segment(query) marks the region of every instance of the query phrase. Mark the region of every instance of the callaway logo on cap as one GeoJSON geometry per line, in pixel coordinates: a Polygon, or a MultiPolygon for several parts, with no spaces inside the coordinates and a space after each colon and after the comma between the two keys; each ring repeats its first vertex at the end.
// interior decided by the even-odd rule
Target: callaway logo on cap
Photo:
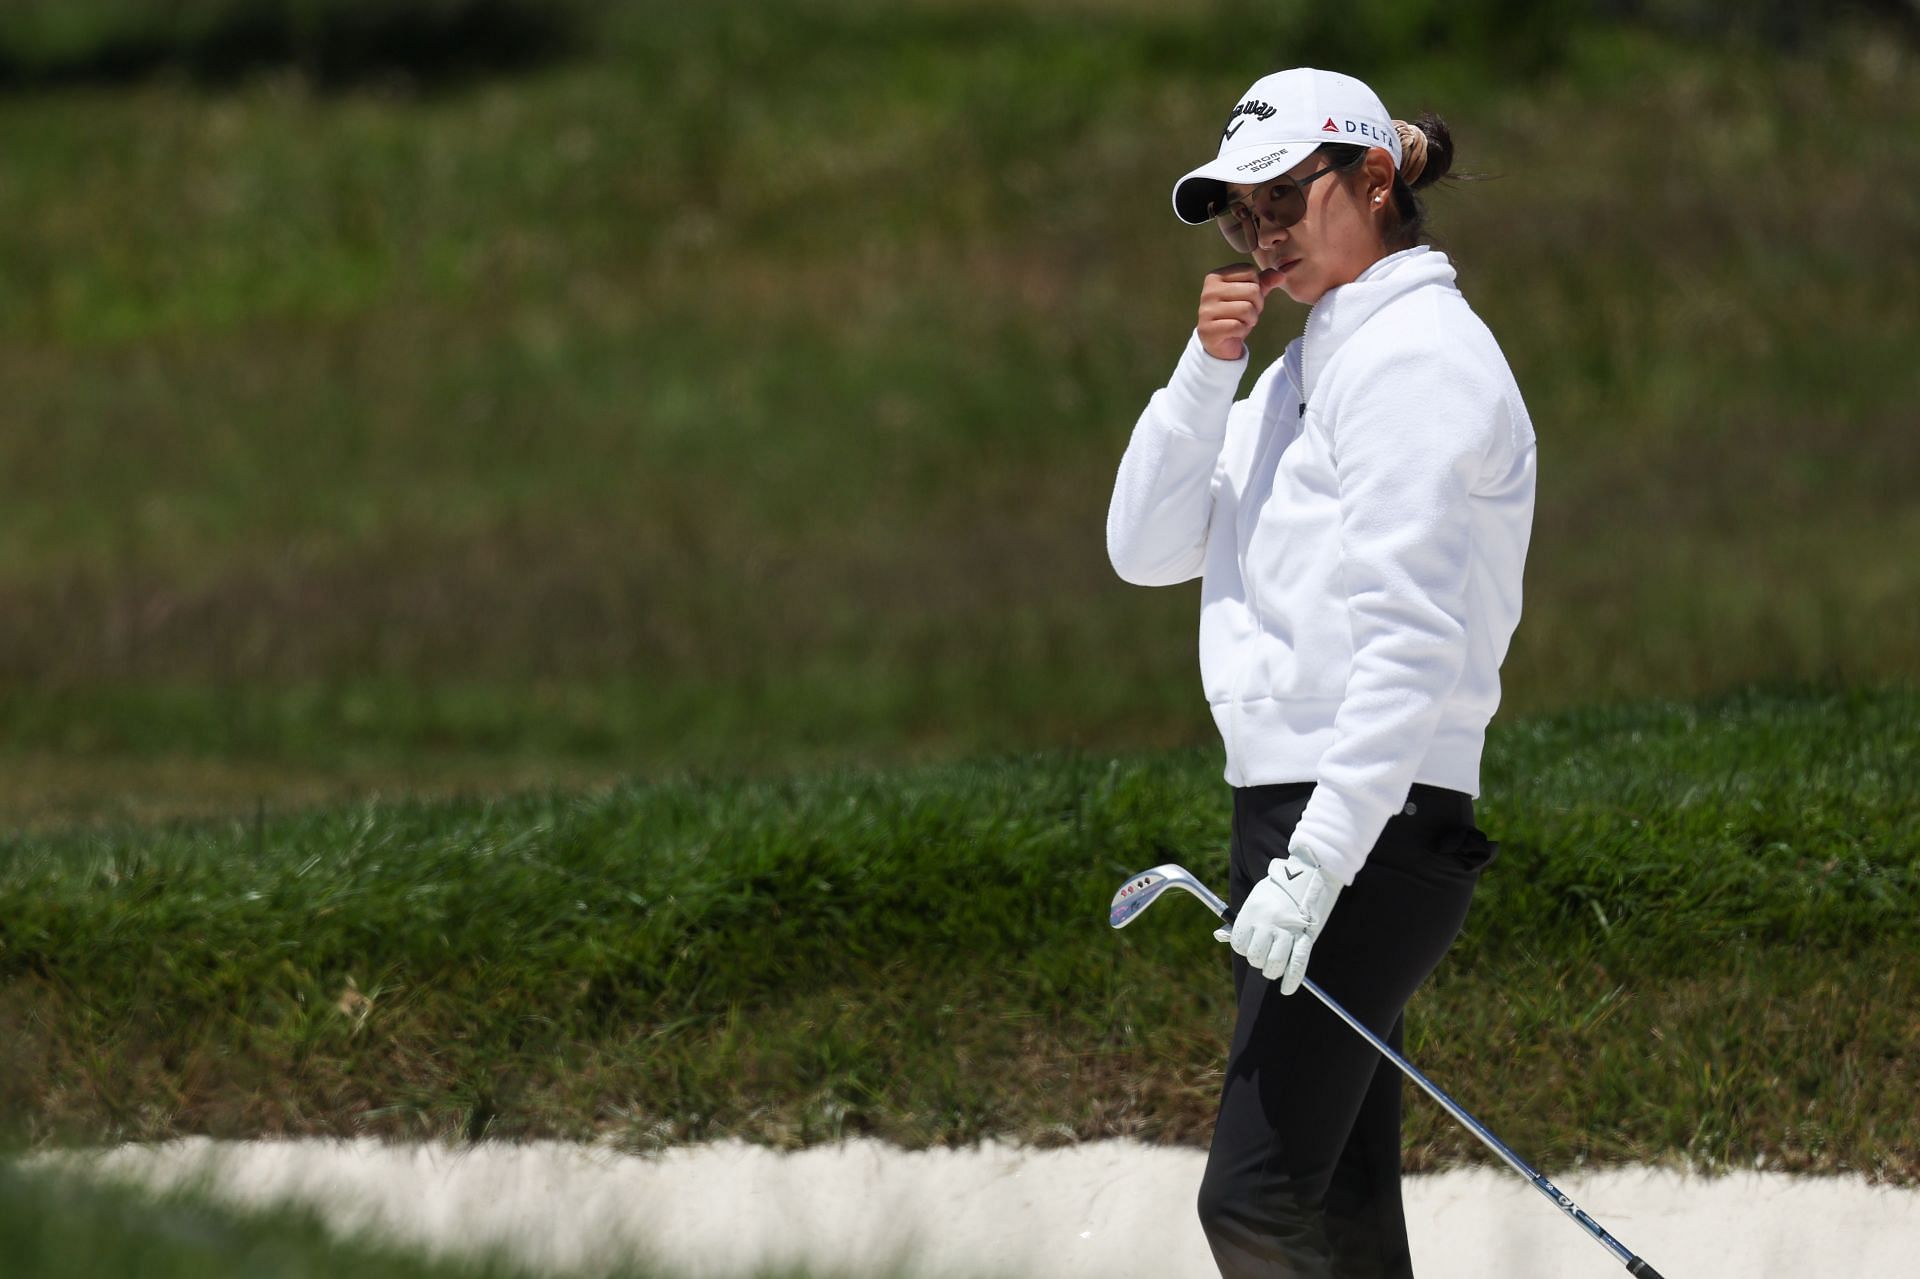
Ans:
{"type": "Polygon", "coordinates": [[[1217,196],[1221,181],[1250,185],[1284,174],[1323,143],[1344,143],[1388,149],[1397,167],[1402,157],[1398,132],[1380,99],[1364,82],[1341,73],[1309,68],[1294,68],[1259,79],[1243,94],[1223,125],[1216,158],[1181,178],[1173,190],[1174,211],[1185,222],[1196,225],[1208,221],[1207,205],[1217,196]]]}

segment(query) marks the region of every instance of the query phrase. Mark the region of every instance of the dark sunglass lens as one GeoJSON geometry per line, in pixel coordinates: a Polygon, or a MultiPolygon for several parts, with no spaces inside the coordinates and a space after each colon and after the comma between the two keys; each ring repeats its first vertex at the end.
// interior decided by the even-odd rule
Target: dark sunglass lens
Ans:
{"type": "Polygon", "coordinates": [[[1298,222],[1306,211],[1306,200],[1304,191],[1292,181],[1282,181],[1271,188],[1272,210],[1275,221],[1281,227],[1288,227],[1298,222]]]}
{"type": "Polygon", "coordinates": [[[1247,234],[1247,224],[1241,215],[1241,210],[1229,209],[1216,214],[1214,219],[1222,234],[1231,247],[1240,252],[1250,252],[1251,242],[1247,234]]]}

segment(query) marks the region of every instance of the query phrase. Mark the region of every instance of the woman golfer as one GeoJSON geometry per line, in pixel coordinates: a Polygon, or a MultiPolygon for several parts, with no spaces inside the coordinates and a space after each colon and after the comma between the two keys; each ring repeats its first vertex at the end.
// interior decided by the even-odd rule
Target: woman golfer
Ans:
{"type": "Polygon", "coordinates": [[[1518,619],[1535,489],[1535,442],[1526,408],[1497,342],[1457,288],[1454,264],[1423,241],[1423,209],[1414,194],[1448,172],[1452,142],[1441,120],[1395,121],[1366,83],[1339,73],[1298,67],[1256,81],[1226,119],[1216,157],[1176,183],[1173,209],[1186,224],[1214,224],[1244,260],[1206,274],[1195,329],[1166,386],[1151,396],[1120,463],[1106,530],[1111,561],[1122,579],[1145,586],[1202,579],[1199,649],[1204,690],[1225,746],[1225,779],[1233,788],[1230,937],[1238,1012],[1198,1211],[1223,1276],[1412,1276],[1400,1189],[1400,1074],[1315,999],[1292,997],[1305,975],[1399,1050],[1405,1005],[1457,936],[1493,845],[1473,824],[1485,730],[1500,699],[1499,669],[1518,619]],[[1274,291],[1309,307],[1303,331],[1237,401],[1251,335],[1274,291]]]}

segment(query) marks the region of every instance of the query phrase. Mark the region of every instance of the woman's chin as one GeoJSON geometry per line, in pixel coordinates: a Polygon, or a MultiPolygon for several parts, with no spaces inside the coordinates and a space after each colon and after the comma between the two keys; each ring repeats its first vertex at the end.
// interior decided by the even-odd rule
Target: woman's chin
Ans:
{"type": "Polygon", "coordinates": [[[1295,279],[1290,276],[1281,281],[1278,287],[1292,300],[1298,304],[1310,307],[1320,299],[1327,290],[1321,283],[1311,278],[1295,279]]]}

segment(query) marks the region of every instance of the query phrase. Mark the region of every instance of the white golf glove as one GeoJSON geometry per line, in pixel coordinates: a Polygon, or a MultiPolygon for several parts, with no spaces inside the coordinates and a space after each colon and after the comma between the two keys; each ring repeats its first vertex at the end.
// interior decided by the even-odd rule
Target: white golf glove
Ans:
{"type": "Polygon", "coordinates": [[[1238,914],[1229,936],[1224,928],[1215,933],[1217,940],[1230,941],[1233,949],[1270,980],[1279,980],[1281,995],[1294,994],[1305,975],[1314,941],[1323,929],[1343,885],[1322,868],[1306,844],[1290,846],[1288,857],[1271,859],[1266,877],[1256,884],[1238,914]]]}

